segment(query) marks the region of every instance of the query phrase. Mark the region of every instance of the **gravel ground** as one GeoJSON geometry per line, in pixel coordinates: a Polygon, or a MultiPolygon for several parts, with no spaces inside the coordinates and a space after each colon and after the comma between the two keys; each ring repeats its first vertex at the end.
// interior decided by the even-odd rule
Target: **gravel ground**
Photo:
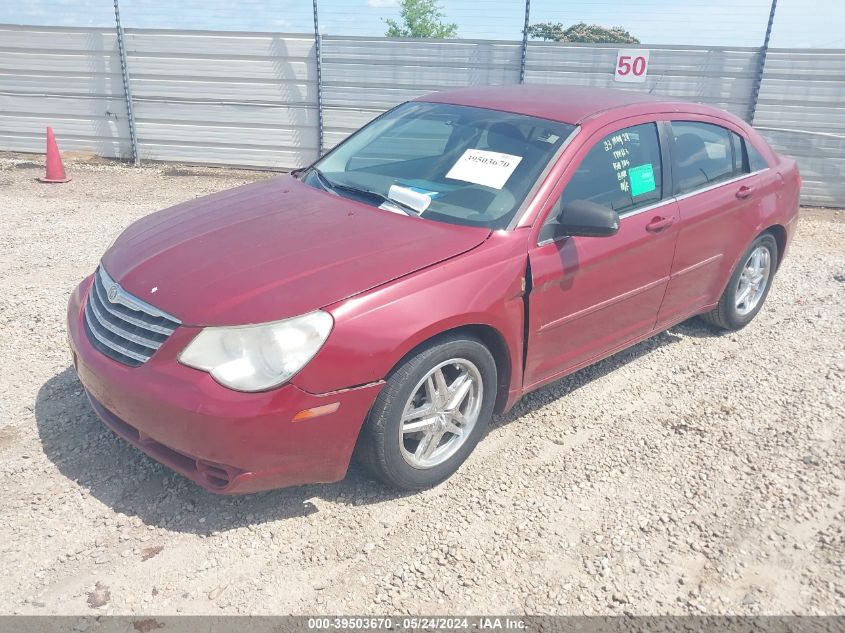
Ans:
{"type": "Polygon", "coordinates": [[[0,375],[0,613],[49,614],[359,613],[760,614],[844,614],[845,600],[845,213],[805,209],[795,243],[760,316],[741,333],[719,335],[694,320],[526,397],[509,415],[496,419],[488,435],[454,478],[433,490],[411,495],[396,495],[353,469],[344,482],[231,498],[211,495],[120,441],[97,421],[69,364],[64,321],[66,301],[73,286],[94,269],[102,250],[133,220],[172,203],[269,176],[265,173],[164,166],[141,168],[79,162],[67,165],[74,181],[64,185],[39,185],[40,158],[0,156],[0,375]]]}

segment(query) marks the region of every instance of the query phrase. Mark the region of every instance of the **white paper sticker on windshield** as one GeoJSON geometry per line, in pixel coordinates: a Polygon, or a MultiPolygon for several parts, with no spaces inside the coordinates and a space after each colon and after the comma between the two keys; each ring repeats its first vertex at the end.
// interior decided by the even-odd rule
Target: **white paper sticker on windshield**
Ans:
{"type": "Polygon", "coordinates": [[[391,185],[387,196],[393,200],[408,206],[420,213],[424,212],[431,203],[433,194],[434,196],[438,192],[421,193],[421,190],[411,188],[397,185],[391,185]]]}
{"type": "Polygon", "coordinates": [[[523,158],[508,154],[476,149],[467,149],[446,175],[446,178],[460,180],[497,189],[501,189],[523,158]]]}

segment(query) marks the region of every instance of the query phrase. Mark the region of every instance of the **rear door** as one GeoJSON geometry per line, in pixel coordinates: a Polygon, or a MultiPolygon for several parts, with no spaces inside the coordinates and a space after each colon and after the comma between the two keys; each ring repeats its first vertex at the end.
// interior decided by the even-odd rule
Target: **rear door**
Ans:
{"type": "Polygon", "coordinates": [[[658,320],[661,325],[681,320],[716,302],[739,254],[745,249],[750,240],[759,215],[756,208],[767,195],[767,164],[753,148],[750,153],[744,146],[747,140],[727,123],[720,125],[710,120],[700,118],[696,120],[672,120],[671,125],[671,141],[675,190],[680,213],[680,231],[670,279],[658,320]]]}
{"type": "Polygon", "coordinates": [[[532,285],[529,297],[528,347],[524,383],[527,388],[532,388],[597,359],[652,331],[668,282],[678,228],[678,208],[672,196],[665,145],[661,144],[658,123],[644,116],[606,127],[586,141],[565,172],[560,186],[540,218],[545,218],[536,243],[529,251],[532,285]],[[611,207],[620,214],[620,230],[612,237],[566,237],[555,233],[561,208],[576,200],[586,200],[611,207]]]}

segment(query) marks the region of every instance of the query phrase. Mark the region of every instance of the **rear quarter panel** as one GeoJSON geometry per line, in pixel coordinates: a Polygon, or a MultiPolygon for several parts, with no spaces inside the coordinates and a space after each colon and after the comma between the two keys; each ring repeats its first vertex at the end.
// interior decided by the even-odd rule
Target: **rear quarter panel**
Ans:
{"type": "Polygon", "coordinates": [[[776,154],[778,161],[777,170],[784,180],[783,190],[779,204],[779,213],[776,217],[781,225],[785,227],[785,241],[783,245],[783,251],[780,256],[781,263],[788,251],[796,230],[800,213],[801,179],[797,162],[793,159],[776,154]]]}
{"type": "MultiPolygon", "coordinates": [[[[785,245],[788,247],[795,230],[800,210],[800,192],[801,182],[799,170],[795,160],[774,151],[763,136],[749,124],[725,112],[726,117],[734,124],[764,157],[770,166],[772,181],[771,190],[767,190],[765,203],[761,205],[758,223],[756,227],[758,233],[772,226],[782,226],[786,231],[787,237],[785,245]]],[[[782,259],[786,250],[780,254],[782,259]]]]}
{"type": "Polygon", "coordinates": [[[773,150],[763,136],[755,129],[743,121],[737,119],[733,122],[742,129],[746,137],[763,156],[769,164],[772,173],[777,179],[776,194],[769,204],[765,204],[761,210],[760,221],[757,228],[761,231],[772,226],[781,226],[786,230],[785,250],[779,254],[782,261],[794,234],[800,211],[800,196],[801,180],[798,165],[794,159],[780,154],[773,150]]]}
{"type": "Polygon", "coordinates": [[[784,238],[782,244],[777,234],[780,249],[779,264],[783,261],[796,229],[800,210],[800,179],[797,163],[792,159],[776,153],[760,138],[759,144],[755,141],[755,146],[762,151],[764,147],[771,154],[771,158],[766,155],[770,168],[755,176],[755,196],[756,202],[749,218],[750,230],[744,235],[745,239],[734,252],[734,258],[726,261],[722,282],[712,303],[716,303],[721,295],[734,269],[752,241],[762,232],[771,229],[776,232],[782,229],[784,238]]]}

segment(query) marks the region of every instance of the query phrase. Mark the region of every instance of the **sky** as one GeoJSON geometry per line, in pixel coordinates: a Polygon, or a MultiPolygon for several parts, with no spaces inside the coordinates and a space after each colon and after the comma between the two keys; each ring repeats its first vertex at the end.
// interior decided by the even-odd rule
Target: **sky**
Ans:
{"type": "MultiPolygon", "coordinates": [[[[761,46],[772,0],[531,0],[531,22],[560,22],[567,26],[581,21],[609,26],[622,26],[638,37],[643,44],[680,44],[722,46],[761,46]]],[[[265,31],[292,33],[313,32],[312,0],[119,0],[124,28],[138,28],[265,31]]],[[[845,0],[779,0],[771,42],[772,47],[845,48],[845,0]]],[[[0,0],[0,24],[111,27],[114,19],[112,0],[0,0]]],[[[446,21],[457,23],[459,37],[469,39],[520,39],[524,17],[524,2],[517,0],[440,0],[446,21]]],[[[398,0],[318,0],[321,32],[327,35],[383,36],[385,29],[384,19],[398,17],[398,0]]]]}

